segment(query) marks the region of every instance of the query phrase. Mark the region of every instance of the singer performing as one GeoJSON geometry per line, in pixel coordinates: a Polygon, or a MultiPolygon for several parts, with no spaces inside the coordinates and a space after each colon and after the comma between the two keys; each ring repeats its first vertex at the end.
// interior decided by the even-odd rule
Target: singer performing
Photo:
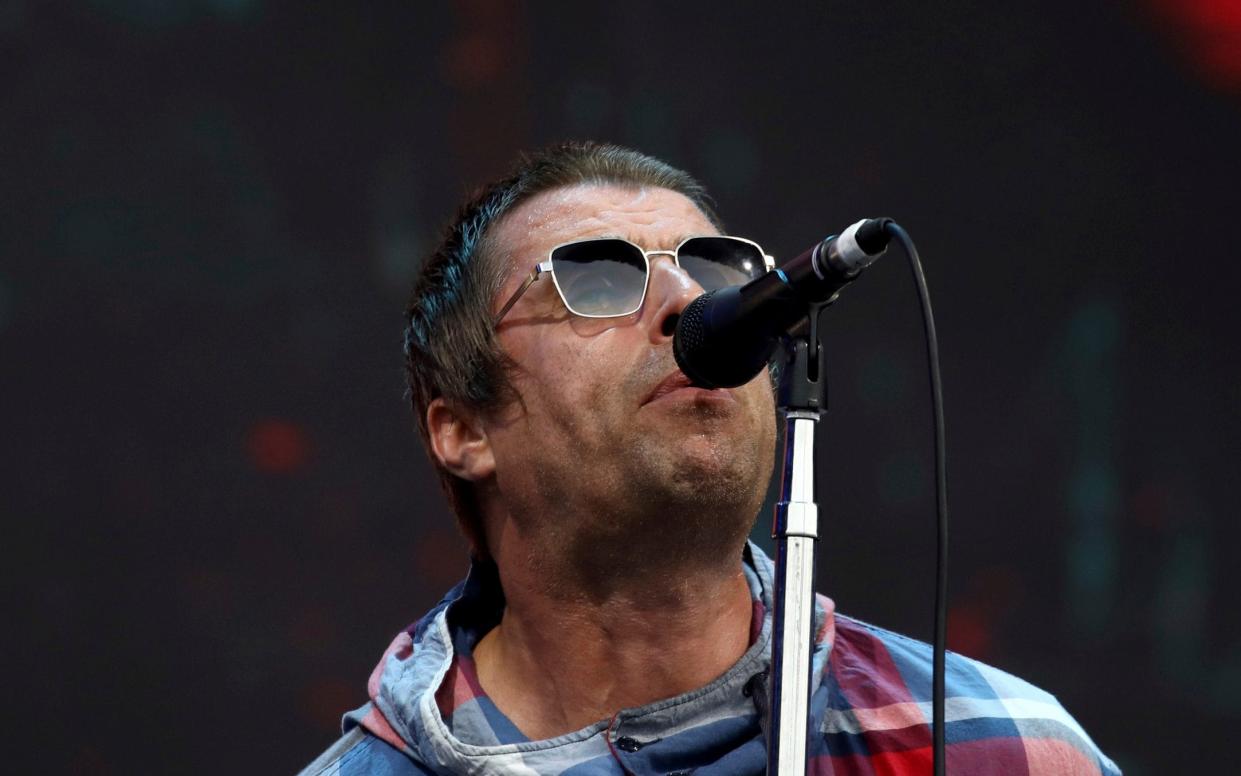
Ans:
{"type": "MultiPolygon", "coordinates": [[[[303,772],[309,774],[762,774],[765,767],[766,702],[772,638],[772,561],[748,539],[773,470],[776,421],[771,380],[765,372],[735,388],[697,388],[676,365],[671,347],[678,317],[704,290],[745,284],[771,268],[759,242],[729,238],[700,185],[687,174],[651,157],[619,147],[586,143],[557,146],[522,159],[509,176],[484,188],[461,208],[422,270],[407,310],[406,356],[411,398],[422,436],[471,551],[468,575],[435,607],[393,640],[368,681],[369,701],[345,716],[343,736],[303,772]]],[[[930,652],[927,645],[844,616],[822,595],[816,603],[809,774],[930,773],[930,652]]],[[[948,770],[958,774],[1119,774],[1051,694],[996,669],[952,653],[948,656],[948,770]]]]}

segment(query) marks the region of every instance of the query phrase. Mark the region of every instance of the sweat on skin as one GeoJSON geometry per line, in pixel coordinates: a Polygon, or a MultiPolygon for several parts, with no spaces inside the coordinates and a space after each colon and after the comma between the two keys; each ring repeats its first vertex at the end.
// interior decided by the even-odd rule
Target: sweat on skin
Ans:
{"type": "MultiPolygon", "coordinates": [[[[765,374],[733,390],[690,388],[672,359],[670,322],[703,290],[667,256],[652,257],[646,300],[638,311],[622,318],[588,319],[568,314],[550,280],[534,283],[496,329],[500,346],[516,367],[510,379],[519,398],[492,415],[468,413],[436,399],[426,411],[434,454],[449,471],[476,484],[488,548],[498,567],[507,605],[501,622],[475,648],[480,683],[497,705],[529,738],[546,738],[579,729],[624,708],[639,706],[705,685],[725,672],[745,652],[751,624],[751,597],[741,569],[741,551],[762,500],[774,463],[775,415],[771,384],[765,374]]],[[[581,184],[543,192],[518,206],[492,228],[487,240],[508,274],[493,304],[498,308],[557,244],[590,237],[623,237],[649,250],[670,250],[688,236],[719,234],[704,214],[685,196],[665,189],[581,184]]]]}

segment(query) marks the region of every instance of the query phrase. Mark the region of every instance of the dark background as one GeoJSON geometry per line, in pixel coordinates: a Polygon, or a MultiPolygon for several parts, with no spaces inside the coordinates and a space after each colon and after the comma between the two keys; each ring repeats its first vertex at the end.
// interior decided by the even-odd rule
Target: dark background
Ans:
{"type": "MultiPolygon", "coordinates": [[[[517,150],[568,137],[615,140],[663,157],[703,178],[732,229],[785,258],[864,215],[894,215],[920,245],[938,315],[946,392],[953,534],[951,646],[1048,687],[1131,776],[1228,767],[1241,710],[1241,627],[1234,495],[1238,456],[1238,181],[1241,177],[1241,10],[1235,2],[998,2],[517,4],[512,2],[317,4],[255,0],[0,2],[0,436],[2,443],[6,772],[294,772],[334,739],[342,712],[365,701],[365,678],[391,637],[463,574],[466,558],[402,400],[402,304],[421,257],[466,189],[502,171],[517,150]]],[[[818,583],[848,614],[929,639],[934,525],[927,392],[915,294],[900,257],[892,255],[856,284],[827,317],[833,409],[821,425],[819,486],[825,532],[818,583]]]]}

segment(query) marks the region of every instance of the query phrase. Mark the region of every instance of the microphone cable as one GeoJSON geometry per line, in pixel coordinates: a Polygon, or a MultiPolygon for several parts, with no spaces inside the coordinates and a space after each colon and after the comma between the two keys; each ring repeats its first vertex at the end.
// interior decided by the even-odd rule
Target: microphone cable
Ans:
{"type": "Polygon", "coordinates": [[[936,547],[932,692],[933,776],[945,776],[945,662],[947,607],[948,517],[945,428],[942,390],[936,330],[924,273],[916,247],[904,229],[890,220],[884,230],[899,243],[906,255],[920,301],[928,364],[932,403],[935,469],[936,511],[936,547]]]}
{"type": "Polygon", "coordinates": [[[882,253],[892,238],[899,242],[908,260],[920,301],[931,389],[937,506],[932,693],[933,773],[937,776],[945,775],[945,684],[947,600],[948,519],[945,426],[937,337],[930,298],[918,251],[906,231],[888,217],[861,220],[840,234],[828,238],[775,270],[745,284],[713,290],[698,297],[685,308],[677,324],[673,350],[678,365],[694,384],[706,387],[733,387],[751,380],[769,360],[777,342],[776,336],[789,330],[807,309],[831,305],[837,294],[882,253]]]}

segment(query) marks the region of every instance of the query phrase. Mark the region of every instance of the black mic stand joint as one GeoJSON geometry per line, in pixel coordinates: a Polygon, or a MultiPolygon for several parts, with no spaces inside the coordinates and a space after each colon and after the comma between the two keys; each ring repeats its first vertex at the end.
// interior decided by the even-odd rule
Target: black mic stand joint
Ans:
{"type": "Polygon", "coordinates": [[[779,365],[779,378],[777,398],[777,407],[784,414],[790,410],[821,413],[827,410],[827,385],[818,324],[819,313],[831,303],[809,304],[806,319],[797,325],[783,340],[784,360],[779,365]]]}
{"type": "Polygon", "coordinates": [[[818,518],[814,492],[814,431],[827,402],[825,366],[818,328],[819,312],[831,302],[808,305],[807,319],[784,340],[783,359],[779,370],[778,407],[785,419],[784,460],[780,501],[776,504],[772,535],[776,542],[776,572],[774,596],[772,661],[771,665],[767,772],[769,776],[802,776],[806,771],[809,735],[814,601],[815,552],[818,535],[818,518]]]}

